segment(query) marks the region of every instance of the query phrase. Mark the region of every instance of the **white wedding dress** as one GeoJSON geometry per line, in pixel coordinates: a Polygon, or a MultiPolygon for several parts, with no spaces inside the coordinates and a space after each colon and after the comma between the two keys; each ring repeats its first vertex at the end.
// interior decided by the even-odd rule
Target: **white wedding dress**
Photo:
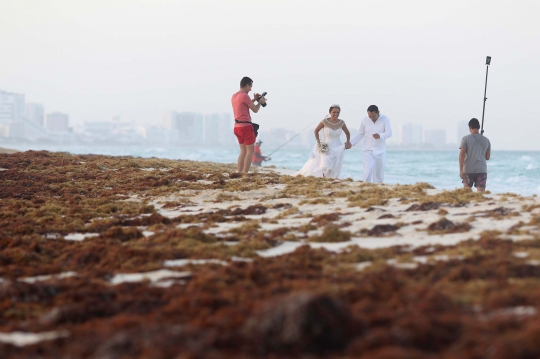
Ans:
{"type": "Polygon", "coordinates": [[[339,120],[339,122],[334,124],[327,118],[320,122],[324,125],[322,133],[324,134],[320,142],[328,144],[329,150],[325,153],[319,153],[317,144],[316,143],[310,155],[310,157],[301,170],[295,173],[294,176],[302,175],[303,176],[309,176],[333,178],[340,178],[345,148],[340,139],[342,132],[342,128],[344,124],[344,120],[339,120]]]}

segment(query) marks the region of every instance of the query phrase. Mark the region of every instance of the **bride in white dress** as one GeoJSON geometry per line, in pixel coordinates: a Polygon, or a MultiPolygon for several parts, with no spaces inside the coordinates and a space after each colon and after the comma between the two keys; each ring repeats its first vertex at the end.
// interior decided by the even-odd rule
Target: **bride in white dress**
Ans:
{"type": "Polygon", "coordinates": [[[303,176],[309,176],[333,178],[338,178],[341,174],[342,166],[344,155],[344,151],[352,147],[350,140],[350,133],[344,121],[339,119],[340,109],[340,105],[332,105],[329,111],[329,115],[319,123],[314,132],[317,142],[310,155],[310,157],[301,170],[295,173],[294,176],[302,175],[303,176]],[[347,141],[343,144],[340,139],[342,132],[346,134],[347,141]],[[319,140],[319,132],[323,129],[323,140],[319,140]],[[328,149],[325,153],[322,149],[327,146],[328,149]]]}

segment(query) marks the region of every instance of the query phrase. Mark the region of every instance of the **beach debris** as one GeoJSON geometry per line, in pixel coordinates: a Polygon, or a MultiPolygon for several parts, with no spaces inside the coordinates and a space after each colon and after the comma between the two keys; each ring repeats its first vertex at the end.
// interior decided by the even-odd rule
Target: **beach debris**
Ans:
{"type": "Polygon", "coordinates": [[[228,263],[224,261],[213,259],[178,259],[174,260],[168,260],[164,261],[164,265],[169,267],[173,267],[184,266],[190,264],[196,265],[213,264],[224,265],[224,266],[228,265],[228,263]]]}
{"type": "Polygon", "coordinates": [[[289,203],[279,203],[270,208],[273,208],[271,209],[285,210],[290,208],[294,206],[293,205],[289,203]]]}
{"type": "Polygon", "coordinates": [[[239,208],[237,208],[230,213],[233,215],[260,215],[266,213],[267,207],[263,205],[258,204],[256,205],[252,205],[243,210],[239,208]]]}
{"type": "Polygon", "coordinates": [[[418,204],[414,204],[409,207],[404,211],[428,211],[430,210],[439,209],[442,204],[443,203],[435,202],[423,202],[425,203],[418,204]]]}
{"type": "Polygon", "coordinates": [[[389,232],[393,232],[397,231],[400,227],[396,225],[392,224],[377,224],[379,225],[375,225],[371,230],[363,229],[361,232],[368,235],[369,236],[380,236],[389,232]]]}
{"type": "Polygon", "coordinates": [[[471,229],[471,225],[467,222],[461,223],[455,223],[445,218],[443,218],[438,221],[432,223],[427,227],[428,231],[436,233],[451,233],[466,232],[471,229]]]}
{"type": "Polygon", "coordinates": [[[100,238],[109,238],[118,240],[122,242],[125,242],[130,240],[144,237],[143,233],[138,228],[134,227],[113,226],[104,232],[100,233],[100,238]]]}
{"type": "Polygon", "coordinates": [[[306,352],[319,354],[342,349],[349,343],[354,334],[358,334],[358,327],[352,318],[352,314],[345,304],[327,295],[308,293],[297,293],[266,302],[252,317],[248,319],[243,329],[246,337],[253,341],[253,345],[263,352],[299,353],[306,352]]]}
{"type": "Polygon", "coordinates": [[[339,220],[341,214],[337,213],[325,213],[327,214],[318,215],[314,217],[313,218],[310,222],[311,223],[315,223],[319,227],[325,226],[329,224],[339,220]]]}
{"type": "Polygon", "coordinates": [[[0,357],[10,358],[39,357],[104,358],[108,357],[153,358],[230,358],[294,357],[425,358],[482,356],[493,346],[499,358],[539,357],[537,296],[540,290],[540,260],[539,247],[540,201],[537,197],[501,196],[461,189],[449,191],[433,190],[428,184],[406,185],[370,184],[354,181],[293,177],[270,171],[230,177],[236,165],[188,161],[28,151],[7,156],[0,154],[0,180],[0,333],[13,337],[17,332],[57,333],[69,328],[69,338],[59,337],[19,348],[12,340],[0,341],[0,357]],[[296,325],[301,322],[286,318],[306,318],[307,323],[322,323],[320,327],[296,325]],[[349,336],[333,337],[342,328],[352,328],[349,336]],[[336,301],[346,308],[345,313],[330,304],[336,301]],[[298,299],[303,294],[312,299],[298,299]]]}
{"type": "Polygon", "coordinates": [[[351,233],[347,231],[342,231],[339,226],[333,224],[329,224],[324,227],[322,234],[318,235],[314,235],[309,238],[309,241],[314,242],[345,242],[350,241],[351,237],[351,233]]]}
{"type": "Polygon", "coordinates": [[[478,215],[482,217],[486,217],[503,218],[509,216],[517,216],[520,214],[514,210],[510,208],[502,207],[497,207],[497,208],[481,212],[479,212],[484,214],[482,215],[478,215]]]}

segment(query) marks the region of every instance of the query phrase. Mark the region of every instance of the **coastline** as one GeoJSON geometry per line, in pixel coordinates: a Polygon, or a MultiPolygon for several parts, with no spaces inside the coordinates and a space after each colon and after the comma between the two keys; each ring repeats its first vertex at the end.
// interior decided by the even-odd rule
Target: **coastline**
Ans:
{"type": "MultiPolygon", "coordinates": [[[[388,156],[385,177],[385,182],[391,184],[413,184],[424,180],[439,189],[453,190],[461,186],[461,182],[455,169],[457,165],[457,154],[453,152],[401,152],[397,151],[388,156]]],[[[489,164],[488,189],[494,193],[501,193],[512,192],[527,196],[535,194],[540,195],[540,188],[537,178],[540,178],[540,152],[532,153],[495,151],[489,164]]],[[[173,150],[162,148],[121,148],[117,147],[101,148],[75,147],[73,148],[48,148],[52,152],[69,152],[75,155],[94,154],[117,156],[129,156],[147,158],[164,158],[174,160],[190,160],[202,162],[211,162],[227,164],[236,162],[238,156],[237,149],[225,150],[212,149],[200,150],[180,148],[173,150]]],[[[304,165],[309,152],[284,149],[264,165],[271,164],[279,168],[298,170],[304,165]]],[[[358,148],[347,152],[342,173],[344,178],[362,179],[362,165],[360,149],[358,148]]],[[[271,152],[269,148],[264,148],[263,154],[271,152]]]]}
{"type": "MultiPolygon", "coordinates": [[[[261,168],[247,175],[239,175],[232,164],[30,151],[0,156],[0,214],[1,244],[0,291],[5,313],[0,324],[0,347],[8,358],[37,353],[81,355],[85,350],[97,356],[125,353],[111,345],[121,335],[129,344],[131,357],[180,353],[203,356],[213,351],[240,358],[257,357],[260,350],[287,357],[310,352],[320,343],[328,357],[407,357],[431,358],[434,350],[422,337],[428,335],[438,344],[435,353],[440,356],[454,354],[461,357],[496,343],[500,352],[519,357],[512,349],[517,333],[524,339],[534,335],[540,280],[540,198],[531,196],[471,192],[465,189],[444,191],[423,183],[408,185],[372,185],[360,181],[291,177],[292,170],[261,168]],[[330,321],[324,330],[346,329],[340,345],[299,328],[265,327],[262,323],[279,321],[270,312],[279,313],[283,305],[293,305],[292,316],[304,315],[310,304],[327,300],[339,302],[351,319],[330,321]],[[397,327],[403,335],[417,339],[405,342],[395,333],[397,327]],[[283,339],[288,329],[298,332],[293,339],[283,339]],[[24,301],[31,292],[34,299],[24,301]],[[514,325],[511,332],[503,327],[514,325]]],[[[529,340],[523,350],[540,350],[540,344],[529,340]]],[[[324,323],[325,314],[315,311],[310,314],[324,323]]],[[[331,315],[343,318],[339,311],[331,315]]]]}
{"type": "Polygon", "coordinates": [[[20,151],[12,149],[6,148],[4,148],[0,147],[0,154],[6,153],[4,154],[10,154],[20,152],[20,151]]]}

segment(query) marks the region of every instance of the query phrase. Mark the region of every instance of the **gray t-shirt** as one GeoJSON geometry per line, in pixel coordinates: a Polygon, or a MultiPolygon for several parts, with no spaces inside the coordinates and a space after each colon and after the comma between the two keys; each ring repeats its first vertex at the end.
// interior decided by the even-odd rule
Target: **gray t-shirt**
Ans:
{"type": "Polygon", "coordinates": [[[470,134],[463,137],[461,141],[460,148],[466,148],[466,153],[463,171],[465,173],[487,173],[487,163],[485,157],[486,153],[491,150],[491,145],[488,138],[480,134],[470,134]]]}

